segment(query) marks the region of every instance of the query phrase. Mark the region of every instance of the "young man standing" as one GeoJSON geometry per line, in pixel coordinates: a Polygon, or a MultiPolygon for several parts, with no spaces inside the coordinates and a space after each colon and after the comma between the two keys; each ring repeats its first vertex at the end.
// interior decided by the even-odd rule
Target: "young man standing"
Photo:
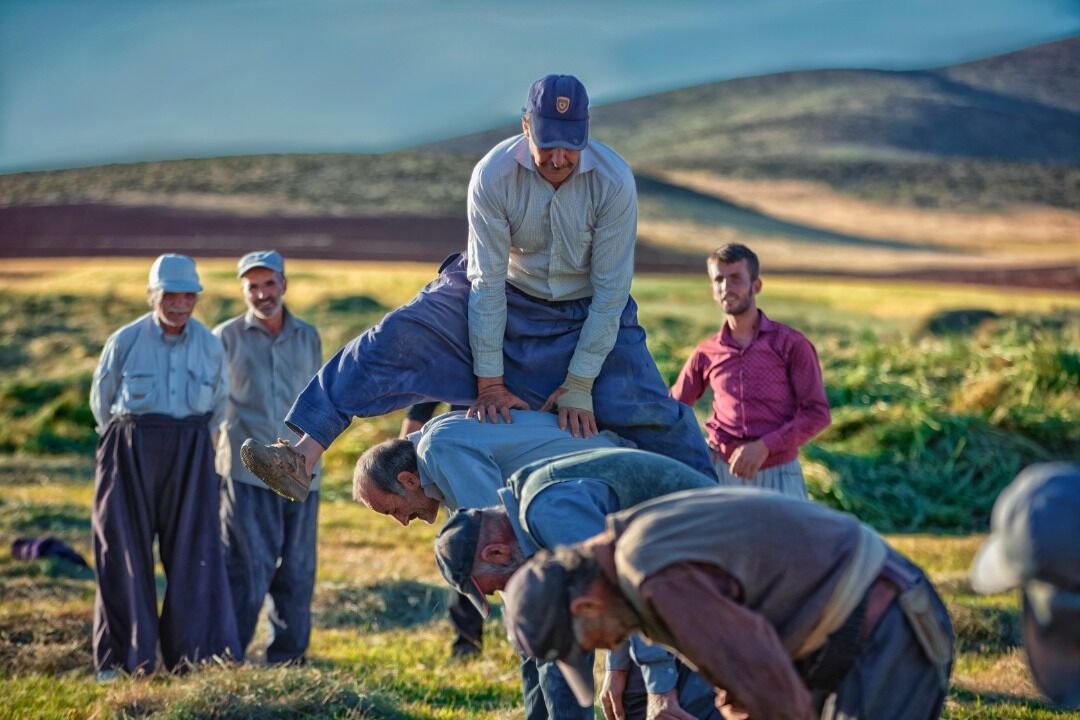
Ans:
{"type": "Polygon", "coordinates": [[[758,258],[747,246],[729,243],[712,252],[707,263],[714,298],[726,316],[720,332],[702,342],[688,359],[670,392],[673,398],[692,406],[710,386],[714,392],[712,416],[705,425],[716,471],[722,485],[753,485],[804,498],[808,497],[798,456],[799,447],[828,426],[831,419],[815,348],[801,333],[786,325],[770,320],[755,304],[762,287],[758,258]]]}

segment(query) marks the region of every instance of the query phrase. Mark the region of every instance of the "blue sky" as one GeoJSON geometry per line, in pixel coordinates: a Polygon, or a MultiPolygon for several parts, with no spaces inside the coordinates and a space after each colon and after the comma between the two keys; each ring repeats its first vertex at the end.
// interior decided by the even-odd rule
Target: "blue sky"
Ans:
{"type": "Polygon", "coordinates": [[[711,81],[786,70],[829,67],[920,68],[954,63],[1080,34],[1080,2],[1073,0],[669,0],[662,2],[630,0],[524,3],[487,0],[184,0],[0,0],[0,172],[158,159],[267,152],[386,151],[493,127],[514,119],[532,79],[549,72],[575,73],[586,83],[595,104],[711,81]]]}

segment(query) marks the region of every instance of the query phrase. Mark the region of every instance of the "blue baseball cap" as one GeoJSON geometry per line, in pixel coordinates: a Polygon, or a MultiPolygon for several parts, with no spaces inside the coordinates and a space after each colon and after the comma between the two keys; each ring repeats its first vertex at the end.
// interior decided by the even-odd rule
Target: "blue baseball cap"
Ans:
{"type": "Polygon", "coordinates": [[[970,575],[972,588],[978,593],[997,593],[1017,587],[1023,588],[1025,645],[1033,675],[1040,688],[1057,704],[1069,708],[1080,707],[1080,466],[1064,463],[1042,463],[1025,468],[997,499],[992,512],[990,536],[975,556],[970,575]]]}
{"type": "Polygon", "coordinates": [[[575,76],[551,74],[539,79],[533,83],[530,89],[525,112],[529,114],[529,124],[531,139],[537,147],[546,149],[558,147],[578,151],[584,149],[588,142],[589,100],[584,85],[575,76]]]}
{"type": "Polygon", "coordinates": [[[262,267],[284,274],[284,259],[277,251],[271,250],[266,251],[253,251],[243,256],[238,262],[238,268],[237,277],[242,278],[246,272],[253,268],[262,267]]]}
{"type": "Polygon", "coordinates": [[[148,283],[150,289],[168,292],[183,293],[190,292],[199,293],[202,289],[194,260],[186,255],[176,254],[163,254],[156,259],[150,269],[148,283]]]}

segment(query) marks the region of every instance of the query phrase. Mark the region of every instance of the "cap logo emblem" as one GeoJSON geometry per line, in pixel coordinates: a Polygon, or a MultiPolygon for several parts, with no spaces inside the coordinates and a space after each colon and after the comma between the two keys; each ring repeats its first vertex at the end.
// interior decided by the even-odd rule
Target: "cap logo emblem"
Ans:
{"type": "Polygon", "coordinates": [[[561,114],[565,113],[569,110],[570,106],[570,98],[566,96],[558,96],[556,100],[556,107],[557,111],[561,114]]]}

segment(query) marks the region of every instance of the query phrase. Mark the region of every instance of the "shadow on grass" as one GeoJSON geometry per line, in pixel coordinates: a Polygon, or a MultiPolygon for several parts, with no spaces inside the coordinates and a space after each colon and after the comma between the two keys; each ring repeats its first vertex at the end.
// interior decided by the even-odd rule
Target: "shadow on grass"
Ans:
{"type": "Polygon", "coordinates": [[[0,621],[0,674],[30,673],[34,672],[55,673],[78,669],[89,670],[93,667],[91,637],[92,612],[89,603],[85,609],[55,612],[44,615],[39,612],[6,614],[0,621]]]}
{"type": "Polygon", "coordinates": [[[335,629],[356,628],[376,632],[423,625],[444,618],[447,606],[447,588],[411,580],[400,580],[366,586],[359,586],[348,584],[324,584],[320,586],[313,608],[313,621],[316,627],[335,629]]]}
{"type": "Polygon", "coordinates": [[[51,534],[63,537],[86,536],[91,530],[90,507],[72,504],[52,505],[38,505],[16,502],[6,502],[0,499],[0,529],[18,535],[36,535],[51,534]]]}
{"type": "Polygon", "coordinates": [[[962,601],[953,601],[948,603],[949,612],[952,618],[956,640],[957,652],[996,653],[1003,653],[1022,645],[1022,622],[1020,612],[1016,610],[966,603],[962,601]]]}
{"type": "MultiPolygon", "coordinates": [[[[953,685],[950,690],[950,698],[966,708],[970,705],[975,714],[964,713],[958,716],[953,712],[950,716],[968,718],[983,718],[997,720],[1005,718],[1028,718],[1059,717],[1051,706],[1040,700],[1005,693],[991,692],[976,692],[953,685]],[[1039,713],[1032,715],[1026,711],[1051,711],[1047,714],[1039,713]]],[[[1067,717],[1064,713],[1060,717],[1067,717]]]]}
{"type": "Polygon", "coordinates": [[[387,698],[377,694],[364,693],[351,675],[338,671],[311,667],[265,668],[209,665],[181,677],[160,674],[151,680],[121,681],[110,692],[107,703],[122,717],[246,719],[263,720],[282,718],[404,718],[387,698]]]}

